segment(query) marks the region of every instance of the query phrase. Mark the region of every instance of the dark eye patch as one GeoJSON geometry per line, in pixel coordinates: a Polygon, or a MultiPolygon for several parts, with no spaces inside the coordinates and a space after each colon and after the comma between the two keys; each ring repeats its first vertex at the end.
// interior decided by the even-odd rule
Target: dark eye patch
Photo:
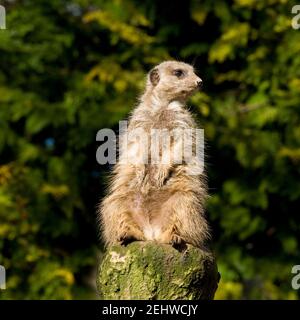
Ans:
{"type": "Polygon", "coordinates": [[[176,69],[174,70],[173,71],[173,75],[174,75],[179,78],[182,78],[185,74],[184,70],[180,69],[176,69]]]}

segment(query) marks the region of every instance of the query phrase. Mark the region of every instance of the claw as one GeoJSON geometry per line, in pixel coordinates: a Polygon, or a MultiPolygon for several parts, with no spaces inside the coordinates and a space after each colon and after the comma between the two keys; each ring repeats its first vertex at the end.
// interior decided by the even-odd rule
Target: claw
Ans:
{"type": "Polygon", "coordinates": [[[173,247],[177,250],[181,252],[186,250],[187,246],[185,241],[179,236],[177,235],[173,235],[171,241],[172,248],[173,247]]]}
{"type": "Polygon", "coordinates": [[[126,246],[130,243],[136,240],[133,236],[123,235],[121,236],[117,239],[117,240],[120,245],[126,246]]]}
{"type": "Polygon", "coordinates": [[[171,240],[172,247],[173,246],[181,244],[182,240],[183,241],[178,235],[174,235],[171,240]]]}

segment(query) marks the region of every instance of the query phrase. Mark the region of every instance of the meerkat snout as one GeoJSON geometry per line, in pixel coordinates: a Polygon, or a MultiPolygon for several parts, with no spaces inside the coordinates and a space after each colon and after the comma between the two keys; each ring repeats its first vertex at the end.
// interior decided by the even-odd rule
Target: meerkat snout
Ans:
{"type": "Polygon", "coordinates": [[[203,84],[203,83],[202,79],[198,78],[196,81],[196,85],[200,90],[202,88],[203,84]]]}

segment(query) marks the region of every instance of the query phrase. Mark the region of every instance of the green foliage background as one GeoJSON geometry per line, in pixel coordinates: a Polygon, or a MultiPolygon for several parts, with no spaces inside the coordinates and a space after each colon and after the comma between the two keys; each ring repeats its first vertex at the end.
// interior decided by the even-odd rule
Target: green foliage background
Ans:
{"type": "Polygon", "coordinates": [[[95,207],[103,193],[107,168],[96,164],[95,155],[98,145],[94,138],[98,130],[104,127],[117,129],[118,121],[126,117],[143,87],[145,74],[156,63],[172,58],[194,63],[204,81],[204,90],[193,97],[190,103],[205,130],[210,196],[207,213],[214,232],[213,244],[222,277],[216,299],[297,299],[299,293],[291,288],[291,267],[300,263],[299,241],[300,213],[300,31],[291,29],[291,8],[297,2],[284,0],[205,0],[201,1],[115,0],[50,0],[0,1],[7,9],[7,30],[0,30],[0,263],[7,268],[7,290],[0,292],[0,299],[55,299],[96,298],[91,283],[101,247],[98,241],[95,219],[95,207]]]}

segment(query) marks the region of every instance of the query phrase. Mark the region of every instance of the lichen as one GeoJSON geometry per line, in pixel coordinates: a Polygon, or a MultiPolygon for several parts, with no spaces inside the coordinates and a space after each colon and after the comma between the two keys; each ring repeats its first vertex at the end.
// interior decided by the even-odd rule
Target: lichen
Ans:
{"type": "Polygon", "coordinates": [[[102,299],[142,299],[147,300],[160,299],[164,300],[175,299],[186,299],[190,300],[201,299],[212,299],[217,288],[218,276],[217,268],[213,255],[209,252],[190,246],[184,252],[180,252],[170,246],[151,242],[134,242],[126,246],[115,246],[109,249],[104,256],[99,268],[97,283],[99,294],[102,299]]]}

